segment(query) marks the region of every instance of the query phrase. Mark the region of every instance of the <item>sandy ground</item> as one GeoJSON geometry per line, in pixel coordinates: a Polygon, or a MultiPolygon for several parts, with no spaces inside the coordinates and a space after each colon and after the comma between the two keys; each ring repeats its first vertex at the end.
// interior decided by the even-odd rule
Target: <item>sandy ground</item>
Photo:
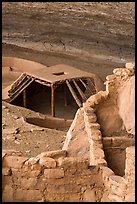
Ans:
{"type": "MultiPolygon", "coordinates": [[[[117,67],[123,67],[127,61],[134,61],[135,54],[134,47],[135,35],[134,6],[133,2],[102,3],[80,2],[76,3],[72,2],[68,3],[30,3],[2,2],[2,56],[11,56],[23,58],[36,61],[44,64],[47,66],[63,63],[73,66],[77,68],[97,74],[105,81],[105,77],[109,74],[112,74],[112,70],[117,67]]],[[[25,116],[34,116],[38,117],[39,113],[30,110],[15,106],[2,102],[2,124],[3,128],[2,145],[2,149],[13,149],[20,150],[27,156],[35,156],[43,151],[61,149],[66,136],[66,130],[62,131],[45,128],[39,129],[39,127],[29,127],[20,119],[25,116]]],[[[17,77],[20,73],[9,74],[9,70],[4,69],[2,72],[2,87],[4,88],[11,84],[17,77]]]]}
{"type": "Polygon", "coordinates": [[[9,104],[5,102],[2,102],[2,148],[5,149],[12,149],[20,151],[25,155],[29,157],[31,156],[35,156],[42,152],[52,150],[56,150],[61,149],[66,136],[67,129],[63,131],[53,129],[45,128],[33,125],[26,124],[23,120],[23,117],[34,117],[38,118],[42,116],[35,112],[28,109],[27,109],[9,104]]]}

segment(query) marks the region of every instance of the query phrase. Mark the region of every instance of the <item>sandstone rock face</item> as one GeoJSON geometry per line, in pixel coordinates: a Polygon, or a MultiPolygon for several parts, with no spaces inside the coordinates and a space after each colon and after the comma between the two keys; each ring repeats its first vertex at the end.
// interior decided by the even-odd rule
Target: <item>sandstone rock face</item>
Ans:
{"type": "Polygon", "coordinates": [[[132,134],[135,134],[135,76],[132,76],[130,80],[126,83],[124,87],[122,87],[119,93],[118,100],[119,113],[122,119],[124,124],[127,131],[128,132],[132,134]]]}
{"type": "Polygon", "coordinates": [[[101,130],[103,135],[108,135],[106,136],[112,135],[113,132],[121,131],[123,126],[123,122],[121,117],[120,117],[118,108],[116,104],[113,100],[114,99],[108,99],[108,100],[101,104],[99,104],[99,105],[96,112],[98,120],[98,122],[99,122],[101,126],[101,130]]]}
{"type": "Polygon", "coordinates": [[[88,140],[86,130],[85,132],[84,117],[84,112],[82,108],[80,109],[78,109],[78,110],[67,134],[62,150],[67,150],[68,154],[68,156],[74,156],[83,158],[88,159],[89,159],[89,147],[90,145],[88,140]]]}
{"type": "Polygon", "coordinates": [[[96,202],[96,198],[94,189],[90,190],[91,189],[87,189],[84,193],[84,200],[82,201],[89,202],[96,202]]]}
{"type": "MultiPolygon", "coordinates": [[[[59,64],[61,61],[66,62],[75,67],[75,66],[81,69],[85,69],[91,71],[94,69],[95,73],[104,78],[104,80],[106,75],[110,74],[114,66],[118,66],[130,60],[134,60],[135,22],[135,2],[60,2],[23,2],[19,4],[16,2],[3,2],[2,7],[3,16],[2,17],[2,39],[3,43],[15,45],[35,50],[44,52],[44,58],[39,58],[39,61],[46,63],[51,66],[54,63],[59,64]],[[54,56],[46,57],[47,51],[56,54],[56,62],[54,62],[54,56]],[[69,54],[73,55],[73,59],[69,56],[64,58],[57,56],[60,52],[63,56],[69,54]],[[16,15],[13,13],[16,9],[16,15]]],[[[30,54],[26,54],[29,50],[25,50],[24,56],[34,61],[34,57],[30,54]]],[[[9,53],[18,56],[19,52],[16,54],[15,50],[11,49],[9,53]]],[[[5,52],[6,56],[8,51],[6,48],[5,52]]]]}

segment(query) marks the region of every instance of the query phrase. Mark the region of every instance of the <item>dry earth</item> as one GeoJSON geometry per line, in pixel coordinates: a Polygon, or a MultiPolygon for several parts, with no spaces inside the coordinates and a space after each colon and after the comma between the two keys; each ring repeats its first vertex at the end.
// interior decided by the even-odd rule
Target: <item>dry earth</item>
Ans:
{"type": "Polygon", "coordinates": [[[55,129],[44,128],[37,126],[33,125],[29,125],[29,124],[24,122],[23,117],[39,117],[39,113],[20,107],[14,106],[5,102],[2,102],[2,135],[3,133],[2,140],[2,148],[5,149],[12,149],[21,151],[23,154],[29,157],[36,156],[42,152],[52,150],[56,150],[61,149],[66,136],[66,131],[55,130],[55,129]]]}
{"type": "MultiPolygon", "coordinates": [[[[135,55],[134,45],[135,43],[135,2],[130,2],[104,3],[100,2],[96,3],[86,2],[53,3],[45,2],[47,3],[15,2],[2,2],[2,43],[3,41],[2,52],[3,56],[13,56],[33,60],[49,66],[62,63],[70,65],[80,69],[98,74],[104,81],[106,76],[112,73],[112,70],[117,67],[124,67],[125,63],[130,61],[134,61],[135,55]]],[[[66,131],[62,131],[45,128],[33,127],[27,129],[27,125],[23,122],[22,117],[27,115],[32,116],[38,116],[38,113],[22,108],[7,104],[3,101],[2,118],[3,127],[2,148],[5,149],[12,149],[21,150],[26,156],[35,156],[43,151],[61,149],[66,135],[66,131]]],[[[5,87],[15,80],[15,76],[9,75],[6,70],[2,70],[2,86],[5,87]]]]}

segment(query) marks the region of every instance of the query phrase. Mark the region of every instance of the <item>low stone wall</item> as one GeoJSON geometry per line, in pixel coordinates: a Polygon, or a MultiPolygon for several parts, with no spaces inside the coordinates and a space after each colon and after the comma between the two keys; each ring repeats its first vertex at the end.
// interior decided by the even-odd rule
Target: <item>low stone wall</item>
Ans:
{"type": "Polygon", "coordinates": [[[133,146],[126,148],[126,161],[125,176],[123,177],[115,175],[113,171],[109,168],[105,166],[89,166],[89,162],[84,159],[72,157],[67,157],[67,152],[63,150],[44,152],[36,156],[38,157],[28,158],[24,157],[20,152],[15,152],[14,150],[4,151],[3,149],[2,160],[3,167],[2,170],[2,184],[3,202],[18,202],[26,201],[37,202],[62,202],[64,201],[73,202],[130,202],[135,201],[135,185],[134,181],[135,173],[135,149],[133,146]]]}
{"type": "Polygon", "coordinates": [[[62,119],[64,118],[57,118],[49,117],[41,118],[27,117],[26,116],[25,121],[28,123],[42,127],[47,128],[56,129],[69,128],[72,122],[72,120],[62,119]]]}
{"type": "Polygon", "coordinates": [[[58,151],[44,152],[34,158],[27,158],[23,156],[18,152],[12,151],[3,151],[2,160],[3,165],[2,172],[2,180],[3,202],[10,201],[10,202],[23,201],[33,201],[38,202],[42,201],[49,202],[55,201],[56,202],[70,201],[75,202],[81,202],[85,201],[98,202],[101,200],[103,189],[103,183],[101,179],[101,175],[98,171],[98,168],[89,167],[88,161],[72,157],[66,157],[66,151],[60,150],[58,151]]]}

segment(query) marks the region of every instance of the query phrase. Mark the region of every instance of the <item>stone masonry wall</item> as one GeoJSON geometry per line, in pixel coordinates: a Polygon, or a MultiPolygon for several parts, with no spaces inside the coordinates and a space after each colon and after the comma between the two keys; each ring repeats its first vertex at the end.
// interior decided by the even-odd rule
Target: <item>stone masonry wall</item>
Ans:
{"type": "Polygon", "coordinates": [[[102,136],[100,129],[100,125],[97,121],[97,117],[95,113],[97,104],[101,103],[107,99],[108,95],[114,95],[114,91],[117,95],[117,89],[112,86],[106,86],[106,91],[101,91],[89,98],[78,111],[74,120],[69,130],[62,150],[47,152],[42,153],[33,158],[26,158],[19,152],[11,151],[3,151],[2,160],[2,183],[3,201],[34,201],[38,202],[42,201],[53,202],[51,201],[61,202],[65,201],[80,202],[88,201],[93,202],[130,202],[135,200],[135,187],[134,183],[135,177],[135,147],[133,146],[126,148],[125,174],[123,177],[116,175],[111,169],[107,167],[107,163],[103,149],[102,136]],[[81,110],[83,113],[83,121],[89,143],[89,160],[81,157],[67,156],[67,151],[75,133],[76,134],[75,130],[75,125],[81,110]]]}
{"type": "Polygon", "coordinates": [[[126,157],[125,172],[125,177],[127,180],[127,186],[125,198],[126,203],[127,202],[131,201],[129,202],[134,202],[135,200],[135,146],[131,146],[131,147],[126,148],[126,157]]]}
{"type": "Polygon", "coordinates": [[[83,104],[84,112],[84,117],[85,129],[87,133],[90,146],[90,153],[89,151],[90,159],[90,165],[95,166],[97,165],[106,166],[107,164],[104,153],[103,149],[102,140],[102,134],[100,130],[100,125],[97,121],[97,117],[95,113],[96,108],[95,110],[96,105],[103,101],[107,99],[108,95],[109,94],[105,91],[99,91],[98,93],[92,96],[83,104]]]}
{"type": "Polygon", "coordinates": [[[101,175],[98,171],[98,168],[89,167],[88,161],[72,157],[66,157],[66,151],[61,150],[48,152],[44,152],[34,158],[27,158],[21,155],[21,153],[10,150],[11,151],[3,151],[2,160],[3,167],[2,170],[2,188],[3,196],[2,200],[5,202],[6,201],[14,202],[19,201],[32,201],[38,202],[42,201],[49,202],[55,201],[56,202],[70,201],[75,202],[80,202],[87,201],[98,202],[101,200],[103,189],[103,183],[101,179],[101,175]]]}
{"type": "Polygon", "coordinates": [[[113,74],[106,77],[106,90],[109,94],[110,97],[116,100],[117,105],[119,112],[119,114],[123,121],[123,123],[127,132],[128,132],[135,135],[135,64],[133,63],[126,63],[125,66],[125,68],[117,68],[113,70],[113,74]]]}
{"type": "MultiPolygon", "coordinates": [[[[97,105],[107,100],[108,96],[114,98],[114,100],[117,100],[118,95],[120,87],[124,85],[134,74],[134,67],[130,64],[126,64],[126,68],[119,68],[114,70],[114,75],[110,75],[105,79],[107,79],[106,84],[106,91],[99,91],[97,94],[93,95],[84,103],[82,108],[78,110],[75,118],[70,128],[64,144],[64,149],[69,150],[69,146],[71,146],[71,142],[75,134],[77,134],[77,131],[75,131],[75,126],[76,122],[79,118],[80,111],[82,111],[84,116],[83,121],[84,119],[84,125],[86,132],[90,148],[89,155],[89,166],[98,166],[100,172],[102,176],[104,187],[103,195],[100,202],[115,202],[134,201],[134,182],[135,178],[134,173],[134,162],[133,149],[130,154],[130,148],[134,148],[134,146],[131,147],[125,147],[127,154],[126,153],[125,165],[126,167],[124,176],[120,176],[116,175],[109,167],[108,169],[107,163],[104,152],[104,149],[102,141],[102,134],[100,130],[100,125],[97,121],[97,117],[96,112],[97,105]],[[132,192],[129,197],[129,191],[132,192]]],[[[130,143],[134,143],[133,141],[128,144],[131,145],[130,143]]]]}
{"type": "Polygon", "coordinates": [[[104,181],[105,190],[101,200],[101,202],[135,202],[135,146],[131,146],[126,148],[126,163],[125,174],[123,177],[115,175],[113,171],[110,168],[106,167],[100,167],[100,169],[102,172],[102,177],[104,181]]]}
{"type": "MultiPolygon", "coordinates": [[[[89,145],[88,149],[87,147],[88,154],[87,158],[89,161],[89,165],[92,166],[97,166],[95,165],[103,166],[101,165],[106,166],[107,164],[104,158],[105,158],[102,142],[102,134],[100,130],[100,125],[97,121],[97,117],[95,112],[96,110],[96,105],[106,100],[108,96],[108,93],[105,91],[100,91],[94,95],[92,95],[84,104],[83,102],[83,107],[82,107],[79,109],[78,110],[67,134],[66,139],[65,141],[62,149],[68,151],[70,156],[72,153],[74,157],[78,155],[74,155],[73,149],[71,148],[71,144],[73,147],[73,140],[76,140],[77,138],[77,144],[80,143],[81,143],[81,137],[74,137],[78,134],[76,126],[76,121],[78,121],[81,116],[79,115],[83,114],[83,121],[84,125],[83,126],[85,130],[85,134],[83,135],[83,139],[84,141],[84,137],[88,139],[87,145],[89,145]]],[[[82,145],[80,149],[78,145],[79,151],[79,152],[77,151],[76,154],[83,151],[83,147],[82,145]]],[[[85,158],[85,155],[81,155],[81,157],[85,158]]],[[[78,148],[76,147],[75,147],[76,149],[78,148]]]]}
{"type": "Polygon", "coordinates": [[[134,146],[126,148],[126,163],[125,176],[123,177],[115,175],[113,171],[106,166],[89,166],[89,162],[80,158],[71,157],[67,157],[67,152],[63,150],[44,152],[34,158],[27,158],[21,155],[21,153],[13,150],[3,150],[2,161],[3,166],[2,171],[2,190],[3,196],[2,198],[3,202],[9,201],[12,202],[30,201],[39,202],[61,202],[65,201],[76,202],[128,202],[135,200],[135,184],[134,180],[135,174],[135,151],[134,146]]]}

